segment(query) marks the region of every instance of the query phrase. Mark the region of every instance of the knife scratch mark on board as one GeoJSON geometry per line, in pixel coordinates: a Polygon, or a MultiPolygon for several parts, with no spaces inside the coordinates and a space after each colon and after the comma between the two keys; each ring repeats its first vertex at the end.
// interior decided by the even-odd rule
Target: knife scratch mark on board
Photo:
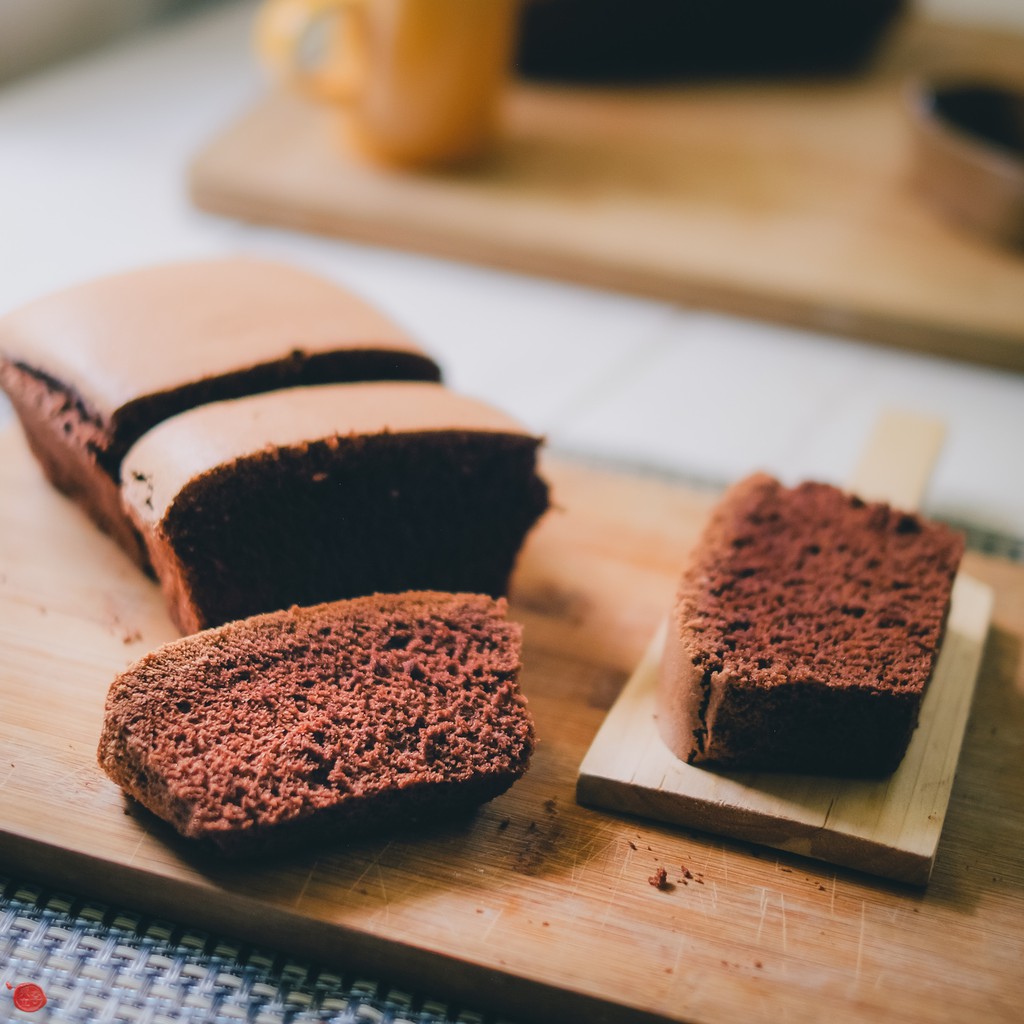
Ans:
{"type": "Polygon", "coordinates": [[[768,896],[767,889],[761,888],[760,904],[759,909],[760,914],[758,927],[756,932],[755,941],[760,941],[761,936],[767,912],[768,896]]]}
{"type": "Polygon", "coordinates": [[[383,900],[384,920],[386,925],[390,919],[390,903],[387,888],[385,883],[384,871],[379,862],[375,864],[383,900]]]}
{"type": "Polygon", "coordinates": [[[308,872],[303,882],[299,892],[293,903],[293,907],[297,908],[301,903],[318,865],[314,865],[308,872]]]}
{"type": "Polygon", "coordinates": [[[860,926],[856,958],[855,979],[856,983],[860,981],[862,970],[862,957],[864,941],[866,917],[866,905],[864,900],[861,900],[860,926]]]}
{"type": "Polygon", "coordinates": [[[612,880],[610,888],[605,891],[604,895],[605,905],[604,912],[601,917],[596,923],[599,930],[603,931],[607,926],[608,920],[613,910],[617,910],[618,895],[624,878],[627,865],[627,861],[624,858],[619,872],[612,880]]]}
{"type": "Polygon", "coordinates": [[[378,865],[381,858],[391,845],[389,840],[366,865],[363,870],[350,887],[349,892],[354,891],[362,882],[371,869],[378,865]]]}
{"type": "Polygon", "coordinates": [[[607,839],[597,838],[590,841],[580,848],[574,856],[573,870],[572,874],[574,883],[579,882],[579,876],[576,868],[585,869],[594,861],[608,853],[618,842],[614,839],[607,839]]]}
{"type": "Polygon", "coordinates": [[[480,939],[481,945],[485,943],[494,929],[497,923],[504,914],[504,908],[500,908],[494,916],[488,925],[480,939]]]}
{"type": "Polygon", "coordinates": [[[682,960],[684,948],[687,940],[687,935],[681,935],[677,946],[676,955],[669,973],[675,975],[682,960]]]}
{"type": "Polygon", "coordinates": [[[704,889],[700,889],[697,894],[698,896],[698,906],[703,915],[706,920],[710,921],[710,915],[706,904],[707,900],[706,894],[704,889]]]}
{"type": "Polygon", "coordinates": [[[149,833],[144,833],[138,840],[131,854],[128,859],[127,866],[132,866],[143,844],[149,833]]]}

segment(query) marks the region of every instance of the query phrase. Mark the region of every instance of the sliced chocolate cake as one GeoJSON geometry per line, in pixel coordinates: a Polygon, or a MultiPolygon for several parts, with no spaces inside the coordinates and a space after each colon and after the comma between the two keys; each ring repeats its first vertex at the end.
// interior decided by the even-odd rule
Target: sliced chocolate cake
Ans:
{"type": "Polygon", "coordinates": [[[432,383],[333,384],[289,389],[199,407],[162,423],[139,439],[124,460],[124,497],[131,520],[144,537],[173,618],[185,633],[261,612],[370,593],[421,589],[504,594],[521,542],[547,505],[547,487],[535,470],[539,439],[493,408],[432,383]]]}
{"type": "Polygon", "coordinates": [[[505,620],[505,602],[468,594],[410,593],[379,595],[258,616],[175,641],[141,659],[112,682],[97,756],[101,766],[127,793],[190,839],[207,841],[225,854],[240,855],[360,834],[363,828],[469,809],[503,792],[525,772],[534,744],[532,721],[518,686],[521,627],[505,620]]]}
{"type": "Polygon", "coordinates": [[[161,420],[203,403],[304,383],[394,379],[439,380],[439,368],[400,328],[356,297],[326,280],[295,268],[249,259],[228,259],[149,268],[93,281],[36,301],[0,320],[0,384],[8,392],[31,446],[51,482],[74,499],[143,566],[145,549],[123,512],[118,493],[121,459],[138,437],[161,420]]]}
{"type": "Polygon", "coordinates": [[[945,527],[879,503],[868,504],[831,486],[809,482],[789,490],[770,477],[758,474],[735,485],[716,508],[684,574],[669,629],[662,666],[658,704],[659,729],[674,754],[690,763],[747,769],[864,776],[887,774],[897,767],[910,740],[943,633],[953,581],[963,550],[962,537],[945,527]]]}

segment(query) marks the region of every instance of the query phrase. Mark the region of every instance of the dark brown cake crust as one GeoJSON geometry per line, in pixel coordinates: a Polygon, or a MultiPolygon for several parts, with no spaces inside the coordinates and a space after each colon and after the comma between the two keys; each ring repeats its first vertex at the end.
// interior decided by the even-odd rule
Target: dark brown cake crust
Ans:
{"type": "Polygon", "coordinates": [[[16,364],[0,360],[0,385],[8,394],[30,448],[52,486],[81,506],[93,522],[114,539],[139,566],[148,568],[148,557],[141,537],[124,513],[117,476],[106,469],[111,439],[106,425],[69,391],[43,375],[16,364]]]}
{"type": "Polygon", "coordinates": [[[371,593],[424,589],[504,595],[522,540],[549,503],[547,486],[536,473],[537,438],[526,435],[451,430],[404,434],[334,437],[300,446],[265,450],[202,475],[184,488],[147,541],[174,622],[186,633],[293,604],[310,604],[371,593]]]}
{"type": "Polygon", "coordinates": [[[80,504],[95,523],[114,538],[139,566],[149,567],[145,544],[124,512],[119,491],[121,461],[132,444],[154,425],[183,411],[212,402],[299,385],[380,380],[405,380],[440,381],[439,366],[426,356],[409,351],[367,348],[315,353],[294,349],[286,358],[197,381],[159,393],[146,395],[119,408],[108,420],[88,408],[74,388],[24,364],[0,359],[0,386],[8,393],[32,450],[51,484],[80,504]]]}
{"type": "Polygon", "coordinates": [[[239,855],[354,834],[363,826],[470,808],[505,791],[526,769],[534,744],[532,720],[517,686],[521,629],[505,619],[505,602],[468,594],[413,593],[382,595],[267,614],[176,641],[140,660],[112,683],[97,760],[125,791],[188,838],[207,841],[226,854],[239,855]]]}
{"type": "Polygon", "coordinates": [[[825,484],[807,483],[791,490],[760,473],[734,486],[717,507],[683,577],[667,639],[659,690],[659,728],[674,754],[691,763],[760,770],[872,776],[893,772],[905,753],[938,652],[956,570],[963,551],[962,537],[947,528],[882,504],[869,504],[825,484]]]}

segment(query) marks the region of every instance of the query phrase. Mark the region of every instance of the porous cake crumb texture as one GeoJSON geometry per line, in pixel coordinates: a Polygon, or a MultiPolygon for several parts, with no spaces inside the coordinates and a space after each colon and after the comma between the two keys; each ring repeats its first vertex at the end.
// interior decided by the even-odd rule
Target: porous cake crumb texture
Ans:
{"type": "Polygon", "coordinates": [[[662,683],[662,730],[675,752],[689,761],[766,769],[875,774],[893,770],[905,751],[939,649],[953,580],[963,549],[961,537],[945,527],[879,503],[866,503],[825,484],[806,483],[790,491],[766,475],[755,475],[733,488],[716,510],[681,583],[662,683]]]}
{"type": "Polygon", "coordinates": [[[506,621],[504,602],[474,595],[422,593],[370,597],[265,615],[185,638],[147,656],[114,681],[109,693],[99,763],[128,793],[190,838],[210,840],[227,853],[241,853],[423,814],[465,809],[499,794],[524,772],[533,747],[533,724],[517,686],[521,627],[506,621]]]}

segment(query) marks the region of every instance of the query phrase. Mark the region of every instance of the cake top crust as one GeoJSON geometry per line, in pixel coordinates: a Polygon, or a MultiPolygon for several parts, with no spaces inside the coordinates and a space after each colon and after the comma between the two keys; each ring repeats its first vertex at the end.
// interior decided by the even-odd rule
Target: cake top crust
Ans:
{"type": "Polygon", "coordinates": [[[0,356],[42,373],[74,390],[91,411],[105,420],[133,401],[228,373],[281,360],[294,352],[312,355],[345,349],[398,351],[426,355],[404,330],[359,298],[326,279],[295,267],[249,258],[232,258],[150,267],[94,280],[36,300],[0,319],[0,356]]]}
{"type": "Polygon", "coordinates": [[[513,435],[539,443],[515,419],[485,403],[448,390],[440,384],[417,382],[375,382],[367,383],[329,384],[284,389],[200,406],[164,421],[142,436],[127,453],[122,468],[122,493],[131,517],[142,527],[159,522],[185,485],[205,473],[247,457],[282,448],[300,448],[311,443],[355,436],[441,432],[477,432],[513,435]]]}
{"type": "Polygon", "coordinates": [[[790,490],[766,474],[756,474],[734,485],[718,505],[682,579],[675,610],[688,660],[706,677],[717,673],[755,687],[801,684],[862,687],[872,690],[924,690],[939,645],[951,588],[964,546],[960,535],[946,527],[881,503],[869,503],[827,484],[808,482],[790,490]]]}

